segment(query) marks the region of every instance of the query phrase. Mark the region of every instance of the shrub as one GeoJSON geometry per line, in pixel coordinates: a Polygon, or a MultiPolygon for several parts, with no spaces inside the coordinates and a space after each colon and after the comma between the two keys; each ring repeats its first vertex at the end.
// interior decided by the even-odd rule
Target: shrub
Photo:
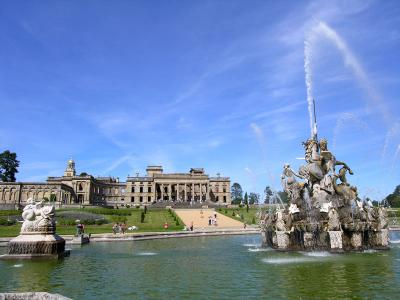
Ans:
{"type": "Polygon", "coordinates": [[[252,224],[256,224],[255,217],[253,217],[252,220],[252,224]]]}
{"type": "Polygon", "coordinates": [[[141,214],[141,223],[144,223],[145,218],[145,214],[143,211],[141,214]]]}
{"type": "Polygon", "coordinates": [[[234,217],[235,216],[235,212],[233,210],[232,212],[232,216],[234,217]]]}
{"type": "Polygon", "coordinates": [[[14,219],[0,218],[0,225],[4,226],[8,226],[16,224],[16,220],[14,219]]]}
{"type": "Polygon", "coordinates": [[[125,216],[114,216],[116,215],[110,217],[110,218],[113,222],[118,223],[125,223],[127,221],[127,217],[125,216]]]}
{"type": "Polygon", "coordinates": [[[84,210],[95,214],[108,215],[129,216],[131,215],[131,211],[127,209],[117,209],[99,208],[89,208],[84,210]]]}
{"type": "Polygon", "coordinates": [[[105,219],[97,219],[96,221],[95,219],[95,224],[98,225],[108,224],[107,223],[109,222],[105,219]]]}
{"type": "MultiPolygon", "coordinates": [[[[59,212],[56,212],[57,223],[61,225],[76,225],[76,220],[79,220],[82,224],[89,225],[99,224],[104,224],[108,223],[107,219],[100,215],[89,212],[77,211],[63,211],[59,212]]],[[[120,216],[116,216],[114,217],[118,217],[120,216]]]]}
{"type": "Polygon", "coordinates": [[[147,204],[144,209],[144,212],[146,215],[147,211],[147,204]]]}
{"type": "Polygon", "coordinates": [[[17,215],[21,215],[21,211],[17,210],[0,210],[0,216],[8,216],[17,215]]]}

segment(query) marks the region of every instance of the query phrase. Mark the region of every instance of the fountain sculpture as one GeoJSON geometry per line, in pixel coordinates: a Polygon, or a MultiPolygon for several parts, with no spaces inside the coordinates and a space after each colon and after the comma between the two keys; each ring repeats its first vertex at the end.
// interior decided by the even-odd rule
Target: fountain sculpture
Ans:
{"type": "Polygon", "coordinates": [[[56,234],[55,214],[55,210],[54,206],[43,205],[43,202],[36,202],[30,198],[22,213],[23,223],[21,227],[20,235],[10,241],[8,245],[8,254],[0,256],[3,259],[38,258],[60,258],[69,255],[69,251],[65,249],[65,240],[56,234]]]}
{"type": "Polygon", "coordinates": [[[356,187],[349,184],[346,175],[353,175],[352,171],[346,163],[336,160],[335,156],[328,150],[328,143],[326,139],[317,140],[316,134],[304,143],[306,164],[300,167],[297,174],[289,165],[285,163],[281,179],[283,187],[288,196],[289,202],[288,207],[282,208],[267,212],[263,212],[260,217],[263,239],[263,245],[271,247],[275,249],[287,251],[292,250],[328,250],[334,252],[371,249],[388,249],[388,225],[386,208],[380,207],[374,207],[371,202],[365,203],[359,199],[356,187]],[[340,169],[336,172],[338,165],[340,169]]]}

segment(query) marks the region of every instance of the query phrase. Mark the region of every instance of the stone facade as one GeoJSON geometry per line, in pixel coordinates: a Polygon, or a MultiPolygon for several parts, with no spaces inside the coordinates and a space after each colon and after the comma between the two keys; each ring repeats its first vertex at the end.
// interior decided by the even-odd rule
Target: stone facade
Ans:
{"type": "Polygon", "coordinates": [[[63,176],[57,177],[49,177],[45,183],[34,183],[24,182],[6,183],[0,182],[0,209],[10,209],[26,205],[26,201],[30,198],[55,200],[58,205],[88,205],[122,207],[128,207],[140,205],[149,205],[160,202],[205,202],[221,205],[231,205],[230,182],[230,177],[209,177],[202,168],[192,168],[189,173],[163,173],[162,166],[148,166],[146,176],[128,177],[126,182],[119,182],[119,178],[105,177],[94,177],[86,174],[76,175],[74,160],[69,160],[63,176]]]}

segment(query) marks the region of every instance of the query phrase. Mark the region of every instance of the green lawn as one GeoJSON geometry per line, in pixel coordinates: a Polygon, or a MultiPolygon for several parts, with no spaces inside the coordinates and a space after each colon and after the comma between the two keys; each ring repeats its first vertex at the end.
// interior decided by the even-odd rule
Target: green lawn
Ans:
{"type": "MultiPolygon", "coordinates": [[[[132,226],[137,226],[139,229],[132,232],[172,231],[178,231],[183,229],[183,223],[179,218],[179,225],[177,225],[172,215],[165,209],[148,209],[143,223],[140,222],[143,209],[130,209],[131,215],[126,217],[126,221],[127,227],[132,226]],[[170,225],[167,231],[163,228],[165,221],[170,225]]],[[[110,222],[109,224],[97,225],[85,225],[85,233],[112,233],[113,220],[116,217],[112,215],[104,215],[110,222]]],[[[7,237],[18,236],[21,224],[9,226],[0,226],[0,237],[7,237]]],[[[57,233],[62,235],[75,234],[76,230],[75,226],[59,225],[57,228],[57,233]]],[[[75,209],[75,211],[85,211],[85,209],[81,210],[75,209]]]]}
{"type": "Polygon", "coordinates": [[[249,209],[248,213],[245,207],[241,208],[223,208],[217,209],[218,212],[223,214],[224,215],[232,218],[239,221],[244,222],[247,224],[253,224],[253,223],[257,224],[257,219],[256,214],[258,210],[257,208],[249,208],[249,209]]]}

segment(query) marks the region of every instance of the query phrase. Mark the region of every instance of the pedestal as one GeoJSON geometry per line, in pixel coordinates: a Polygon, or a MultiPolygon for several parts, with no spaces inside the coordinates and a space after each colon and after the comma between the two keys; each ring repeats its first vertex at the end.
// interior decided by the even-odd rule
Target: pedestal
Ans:
{"type": "Polygon", "coordinates": [[[286,232],[282,231],[276,231],[277,245],[279,249],[288,249],[289,247],[289,236],[286,232]]]}
{"type": "Polygon", "coordinates": [[[8,245],[8,254],[0,256],[1,259],[21,259],[44,258],[61,258],[69,255],[69,251],[65,251],[65,240],[59,236],[55,234],[49,234],[32,233],[28,234],[22,234],[15,238],[10,241],[8,245]]]}
{"type": "Polygon", "coordinates": [[[343,248],[342,235],[342,231],[329,231],[330,247],[331,250],[342,250],[343,248]]]}

